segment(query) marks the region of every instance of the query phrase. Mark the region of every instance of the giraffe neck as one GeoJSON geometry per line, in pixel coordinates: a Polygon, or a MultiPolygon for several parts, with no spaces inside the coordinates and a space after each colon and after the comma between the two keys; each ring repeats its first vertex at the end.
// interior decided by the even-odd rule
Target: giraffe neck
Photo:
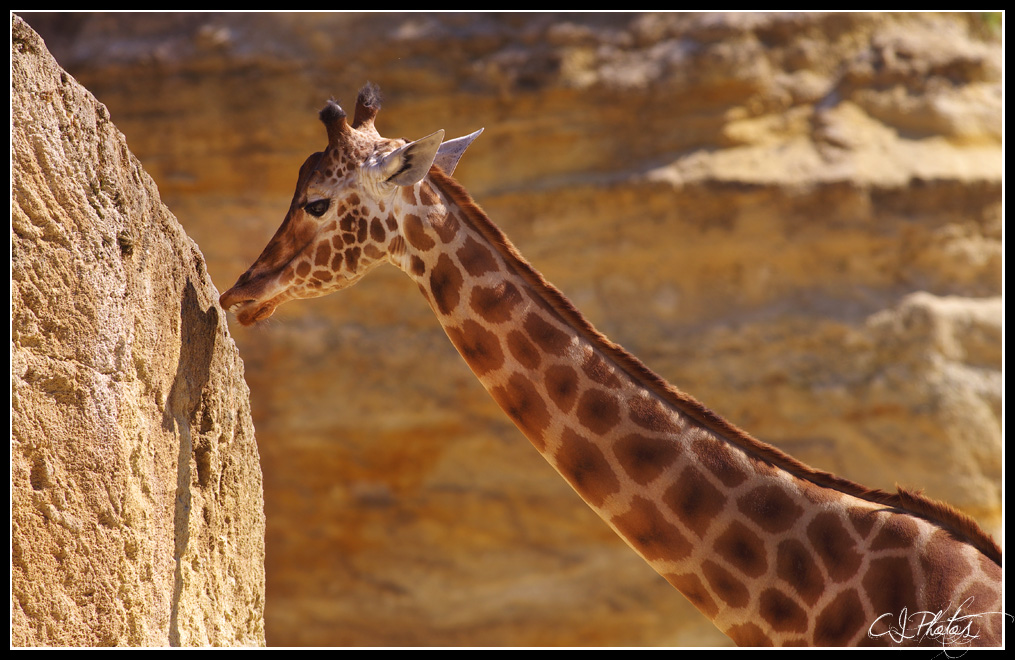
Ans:
{"type": "MultiPolygon", "coordinates": [[[[627,543],[734,641],[744,645],[892,643],[892,636],[869,637],[870,626],[884,613],[947,610],[972,597],[975,611],[1000,610],[1000,553],[991,540],[978,537],[972,523],[917,496],[870,491],[842,479],[813,470],[754,439],[666,383],[591,327],[560,293],[538,275],[452,179],[435,168],[427,179],[404,193],[397,216],[405,243],[393,259],[417,282],[452,342],[489,393],[543,456],[627,543]]],[[[1001,629],[998,621],[976,619],[981,644],[1001,629]]]]}

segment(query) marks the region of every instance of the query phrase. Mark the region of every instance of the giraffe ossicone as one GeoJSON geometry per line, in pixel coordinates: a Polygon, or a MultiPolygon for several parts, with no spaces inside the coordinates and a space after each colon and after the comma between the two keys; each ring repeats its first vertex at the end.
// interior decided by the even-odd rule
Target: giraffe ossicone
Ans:
{"type": "Polygon", "coordinates": [[[416,282],[447,334],[492,397],[546,459],[604,521],[721,630],[741,645],[864,645],[997,646],[1003,641],[1001,550],[967,515],[904,490],[895,493],[873,490],[807,466],[740,430],[667,382],[593,328],[559,291],[543,279],[449,174],[477,133],[444,143],[442,130],[415,142],[382,138],[373,124],[381,105],[377,88],[368,84],[359,94],[352,123],[338,104],[331,101],[320,114],[329,145],[304,161],[287,217],[254,263],[219,300],[245,326],[267,318],[285,301],[323,295],[352,285],[378,264],[393,263],[416,282]]]}

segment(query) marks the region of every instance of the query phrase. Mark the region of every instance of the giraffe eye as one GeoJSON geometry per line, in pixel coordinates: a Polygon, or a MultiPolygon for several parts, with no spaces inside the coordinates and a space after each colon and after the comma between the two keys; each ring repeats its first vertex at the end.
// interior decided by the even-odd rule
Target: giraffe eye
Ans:
{"type": "Polygon", "coordinates": [[[321,217],[328,209],[330,205],[330,199],[322,199],[317,201],[309,202],[303,206],[304,210],[316,217],[321,217]]]}

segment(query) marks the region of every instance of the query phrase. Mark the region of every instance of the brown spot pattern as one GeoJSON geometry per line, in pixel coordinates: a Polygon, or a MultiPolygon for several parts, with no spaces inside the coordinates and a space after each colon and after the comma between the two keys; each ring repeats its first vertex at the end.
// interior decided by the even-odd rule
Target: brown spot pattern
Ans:
{"type": "Polygon", "coordinates": [[[504,361],[504,356],[497,336],[475,321],[467,319],[460,328],[447,328],[449,337],[476,375],[481,377],[490,371],[500,368],[504,361]]]}
{"type": "Polygon", "coordinates": [[[472,289],[470,304],[473,310],[485,320],[492,323],[503,323],[511,318],[514,307],[521,302],[522,297],[517,288],[509,282],[504,282],[492,287],[477,286],[472,289]]]}
{"type": "Polygon", "coordinates": [[[533,370],[538,368],[541,362],[540,354],[532,343],[521,333],[515,330],[511,330],[508,334],[506,339],[508,348],[511,353],[520,364],[525,367],[533,370]]]}
{"type": "Polygon", "coordinates": [[[361,251],[359,247],[353,247],[345,251],[347,271],[355,273],[357,269],[358,263],[360,257],[361,251]]]}
{"type": "Polygon", "coordinates": [[[969,574],[973,569],[957,551],[956,542],[946,531],[939,529],[933,533],[925,547],[921,563],[925,576],[925,582],[928,586],[926,596],[930,604],[946,602],[953,596],[964,576],[969,574]]]}
{"type": "Polygon", "coordinates": [[[383,242],[386,236],[386,232],[380,220],[374,217],[370,223],[370,236],[372,240],[379,243],[383,242]]]}
{"type": "Polygon", "coordinates": [[[665,578],[668,582],[685,596],[694,606],[708,618],[713,618],[718,613],[719,608],[698,576],[694,574],[685,574],[681,575],[667,574],[665,578]]]}
{"type": "Polygon", "coordinates": [[[628,408],[629,418],[637,425],[648,430],[663,433],[670,433],[679,432],[680,428],[673,422],[669,413],[657,400],[640,397],[636,397],[628,400],[628,408]]]}
{"type": "Polygon", "coordinates": [[[862,560],[853,539],[837,516],[829,511],[816,515],[807,528],[807,535],[815,552],[822,563],[829,577],[835,582],[840,582],[854,576],[862,560]]]}
{"type": "Polygon", "coordinates": [[[1001,567],[984,554],[979,554],[978,557],[981,571],[990,579],[1000,582],[1002,575],[1001,567]]]}
{"type": "Polygon", "coordinates": [[[804,609],[797,604],[793,599],[774,588],[768,588],[762,592],[759,598],[759,612],[762,618],[777,632],[793,632],[802,633],[807,631],[808,625],[808,616],[804,609]]]}
{"type": "Polygon", "coordinates": [[[980,614],[974,621],[971,632],[976,633],[991,634],[997,641],[995,645],[1000,645],[1001,637],[1001,623],[1008,624],[1010,620],[1009,615],[1002,613],[999,586],[987,584],[983,582],[975,582],[951,602],[952,607],[948,614],[954,613],[957,604],[968,603],[962,610],[963,615],[980,614]]]}
{"type": "Polygon", "coordinates": [[[530,440],[540,451],[545,449],[543,434],[550,421],[550,415],[542,398],[529,380],[520,374],[514,373],[509,379],[506,385],[493,387],[490,391],[494,399],[530,440]]]}
{"type": "Polygon", "coordinates": [[[327,266],[330,257],[331,247],[328,242],[322,242],[317,245],[315,253],[314,265],[319,266],[327,266]]]}
{"type": "Polygon", "coordinates": [[[465,270],[472,276],[479,276],[487,272],[492,272],[498,270],[497,262],[490,250],[478,242],[470,236],[465,241],[463,245],[456,253],[460,263],[465,270]]]}
{"type": "Polygon", "coordinates": [[[597,507],[602,506],[607,497],[619,491],[620,484],[610,465],[599,448],[586,438],[566,428],[562,436],[562,443],[556,454],[556,464],[558,470],[579,494],[590,504],[597,507]]]}
{"type": "Polygon", "coordinates": [[[730,627],[725,633],[739,646],[746,647],[764,647],[775,646],[772,641],[756,624],[746,623],[730,627]]]}
{"type": "Polygon", "coordinates": [[[436,245],[435,241],[426,233],[421,219],[417,216],[413,214],[406,214],[403,220],[404,234],[408,242],[417,249],[423,251],[428,251],[436,245]]]}
{"type": "Polygon", "coordinates": [[[439,204],[440,199],[429,183],[425,181],[419,186],[419,197],[421,204],[427,207],[433,207],[439,204]]]}
{"type": "Polygon", "coordinates": [[[459,230],[459,222],[455,216],[445,211],[440,212],[432,212],[428,218],[432,227],[442,241],[446,244],[454,240],[459,230]]]}
{"type": "Polygon", "coordinates": [[[389,254],[396,257],[403,255],[405,251],[405,242],[403,237],[399,235],[395,235],[389,243],[387,249],[389,254]]]}
{"type": "Polygon", "coordinates": [[[680,521],[699,537],[703,537],[715,516],[724,508],[726,496],[711,484],[705,476],[692,466],[687,466],[681,473],[676,483],[663,494],[663,502],[676,514],[680,521]]]}
{"type": "Polygon", "coordinates": [[[688,555],[692,548],[691,543],[681,534],[679,530],[665,519],[654,503],[640,496],[634,496],[629,511],[611,519],[617,529],[647,561],[662,559],[678,560],[688,555]]]}
{"type": "Polygon", "coordinates": [[[733,521],[729,526],[716,540],[714,548],[718,555],[749,577],[757,577],[766,571],[767,565],[767,560],[762,539],[745,525],[738,521],[733,521]]]}
{"type": "Polygon", "coordinates": [[[816,504],[825,504],[833,502],[838,502],[841,498],[841,494],[830,488],[821,487],[809,481],[793,476],[793,480],[797,487],[797,490],[810,502],[816,504]]]}
{"type": "Polygon", "coordinates": [[[544,383],[550,397],[562,412],[566,413],[570,411],[577,397],[578,385],[578,376],[574,369],[565,365],[554,365],[547,369],[544,378],[544,383]]]}
{"type": "Polygon", "coordinates": [[[877,520],[877,514],[875,511],[856,507],[850,507],[847,512],[848,517],[853,527],[862,538],[866,538],[870,533],[877,520]]]}
{"type": "Polygon", "coordinates": [[[596,383],[607,387],[613,389],[621,387],[621,382],[609,365],[597,352],[590,352],[587,356],[582,366],[583,371],[589,379],[596,383]]]}
{"type": "Polygon", "coordinates": [[[543,350],[553,355],[561,356],[570,344],[570,337],[536,313],[528,313],[522,325],[532,341],[543,350]]]}
{"type": "Polygon", "coordinates": [[[867,627],[862,601],[855,590],[850,589],[841,593],[819,613],[816,620],[814,636],[814,643],[818,646],[844,646],[851,642],[863,628],[867,627]]]}
{"type": "Polygon", "coordinates": [[[748,477],[747,473],[739,467],[731,450],[722,442],[710,437],[708,439],[698,438],[692,442],[691,449],[698,457],[701,463],[711,472],[726,486],[731,488],[739,485],[745,481],[748,477]]]}
{"type": "Polygon", "coordinates": [[[898,515],[891,515],[871,542],[869,550],[876,551],[890,549],[911,547],[914,540],[918,535],[918,527],[914,521],[904,516],[898,515]]]}
{"type": "Polygon", "coordinates": [[[669,466],[675,461],[679,453],[680,447],[677,443],[667,439],[648,437],[638,434],[629,434],[615,443],[613,450],[621,466],[632,480],[641,485],[646,485],[660,475],[669,466]]]}
{"type": "Polygon", "coordinates": [[[875,614],[891,613],[896,616],[905,608],[914,613],[919,610],[914,577],[908,559],[901,557],[880,557],[871,561],[862,583],[875,614]]]}
{"type": "Polygon", "coordinates": [[[747,452],[746,455],[750,468],[755,474],[760,475],[775,476],[778,472],[777,468],[768,460],[747,452]]]}
{"type": "Polygon", "coordinates": [[[793,588],[798,596],[808,604],[813,605],[824,591],[824,579],[820,570],[810,553],[803,543],[795,539],[789,539],[780,543],[777,549],[776,564],[776,574],[793,588]]]}
{"type": "Polygon", "coordinates": [[[460,297],[460,291],[463,284],[462,274],[446,254],[441,254],[436,264],[430,274],[430,288],[433,294],[434,302],[440,312],[444,314],[449,314],[457,307],[460,297]]]}
{"type": "Polygon", "coordinates": [[[702,572],[715,594],[731,608],[741,608],[746,606],[750,599],[750,594],[744,583],[720,565],[710,560],[704,560],[701,567],[702,572]]]}
{"type": "Polygon", "coordinates": [[[764,485],[753,489],[739,498],[737,502],[738,509],[749,519],[763,529],[772,533],[782,532],[792,527],[803,511],[783,489],[776,485],[764,485]]]}
{"type": "Polygon", "coordinates": [[[579,398],[576,411],[579,422],[594,433],[602,434],[610,430],[620,422],[619,404],[616,397],[602,390],[593,388],[582,393],[579,398]]]}

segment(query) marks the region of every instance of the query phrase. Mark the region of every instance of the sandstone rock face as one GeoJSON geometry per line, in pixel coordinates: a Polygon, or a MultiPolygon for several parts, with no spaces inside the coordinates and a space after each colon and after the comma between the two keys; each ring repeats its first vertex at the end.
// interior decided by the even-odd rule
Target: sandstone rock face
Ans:
{"type": "MultiPolygon", "coordinates": [[[[250,264],[283,219],[302,160],[327,143],[316,114],[330,95],[349,106],[365,81],[378,82],[387,100],[377,123],[384,136],[417,138],[443,127],[451,137],[486,128],[455,174],[533,264],[602,330],[676,385],[738,425],[807,462],[874,487],[912,486],[960,507],[996,533],[1001,522],[1001,262],[1001,47],[990,16],[832,14],[555,14],[95,15],[29,16],[62,62],[103,101],[204,253],[213,278],[223,290],[250,264]]],[[[266,633],[269,644],[672,645],[728,643],[604,526],[526,442],[468,372],[409,280],[391,267],[337,296],[285,305],[262,327],[232,330],[245,360],[264,468],[268,527],[266,633]]]]}
{"type": "Polygon", "coordinates": [[[38,35],[17,16],[12,19],[11,446],[11,646],[264,645],[264,516],[260,468],[243,369],[200,252],[161,201],[156,187],[109,118],[108,110],[56,64],[38,35]]]}

